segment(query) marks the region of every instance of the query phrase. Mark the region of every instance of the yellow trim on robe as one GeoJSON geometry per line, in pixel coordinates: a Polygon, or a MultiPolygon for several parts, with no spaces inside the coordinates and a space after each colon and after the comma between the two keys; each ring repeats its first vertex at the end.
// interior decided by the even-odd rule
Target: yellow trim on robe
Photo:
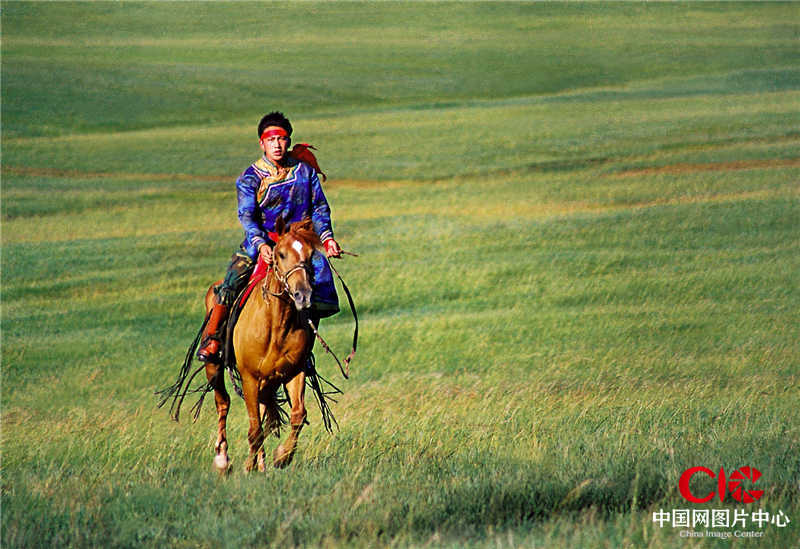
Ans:
{"type": "Polygon", "coordinates": [[[256,194],[257,202],[260,203],[268,191],[270,186],[274,184],[284,182],[292,179],[295,171],[300,163],[296,163],[292,166],[288,166],[285,170],[281,170],[263,157],[254,162],[254,167],[260,172],[267,172],[266,176],[262,177],[259,188],[256,194]]]}

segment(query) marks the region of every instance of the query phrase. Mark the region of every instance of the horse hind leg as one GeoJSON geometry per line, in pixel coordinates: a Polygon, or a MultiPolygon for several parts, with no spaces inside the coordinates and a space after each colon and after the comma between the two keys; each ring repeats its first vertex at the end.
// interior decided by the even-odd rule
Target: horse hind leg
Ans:
{"type": "Polygon", "coordinates": [[[225,386],[224,377],[224,368],[220,365],[208,362],[206,365],[206,375],[209,382],[214,387],[216,409],[218,415],[217,438],[214,446],[215,451],[214,466],[219,473],[224,474],[228,472],[230,467],[230,461],[228,455],[228,449],[226,425],[230,402],[230,398],[225,386]]]}
{"type": "Polygon", "coordinates": [[[305,373],[301,372],[286,384],[287,393],[291,402],[290,427],[290,432],[285,442],[279,445],[273,453],[273,465],[277,468],[283,468],[290,464],[295,453],[299,434],[305,423],[307,413],[304,404],[305,378],[305,373]]]}

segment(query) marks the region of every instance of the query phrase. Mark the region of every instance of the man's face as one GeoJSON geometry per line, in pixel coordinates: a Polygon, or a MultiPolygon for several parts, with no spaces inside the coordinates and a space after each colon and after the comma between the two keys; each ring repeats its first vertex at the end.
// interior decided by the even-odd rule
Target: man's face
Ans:
{"type": "MultiPolygon", "coordinates": [[[[271,135],[260,140],[260,145],[268,160],[275,164],[280,164],[285,157],[290,143],[290,138],[282,135],[271,135]]],[[[265,130],[265,134],[271,129],[277,127],[270,127],[265,130]]]]}

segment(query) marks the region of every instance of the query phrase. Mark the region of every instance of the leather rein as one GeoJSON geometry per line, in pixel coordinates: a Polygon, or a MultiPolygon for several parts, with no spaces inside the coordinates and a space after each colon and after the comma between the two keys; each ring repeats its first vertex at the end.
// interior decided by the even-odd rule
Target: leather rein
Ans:
{"type": "MultiPolygon", "coordinates": [[[[345,359],[343,364],[322,337],[311,319],[307,318],[307,323],[325,351],[333,357],[345,379],[349,379],[350,370],[349,366],[356,352],[358,336],[358,320],[356,308],[350,290],[341,276],[334,267],[329,258],[325,256],[330,268],[339,280],[346,294],[351,311],[353,315],[355,324],[351,350],[349,354],[345,359]]],[[[292,295],[288,283],[289,276],[300,270],[305,270],[308,275],[313,274],[310,267],[304,260],[290,269],[284,274],[280,274],[274,258],[262,286],[262,296],[264,301],[268,301],[267,294],[280,299],[285,295],[292,295]],[[276,278],[283,288],[281,292],[275,293],[268,289],[269,278],[273,271],[276,278]]],[[[357,256],[357,254],[342,252],[348,255],[357,256]]],[[[286,300],[291,303],[291,298],[286,300]]]]}

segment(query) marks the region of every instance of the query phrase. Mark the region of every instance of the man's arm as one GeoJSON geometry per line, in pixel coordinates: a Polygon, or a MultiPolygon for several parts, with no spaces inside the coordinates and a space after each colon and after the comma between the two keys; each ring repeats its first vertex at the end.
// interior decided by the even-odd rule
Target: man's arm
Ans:
{"type": "Polygon", "coordinates": [[[330,208],[321,186],[317,172],[311,168],[311,175],[310,179],[312,204],[312,220],[315,230],[320,237],[325,247],[327,257],[341,257],[341,248],[334,238],[331,222],[330,208]]]}

